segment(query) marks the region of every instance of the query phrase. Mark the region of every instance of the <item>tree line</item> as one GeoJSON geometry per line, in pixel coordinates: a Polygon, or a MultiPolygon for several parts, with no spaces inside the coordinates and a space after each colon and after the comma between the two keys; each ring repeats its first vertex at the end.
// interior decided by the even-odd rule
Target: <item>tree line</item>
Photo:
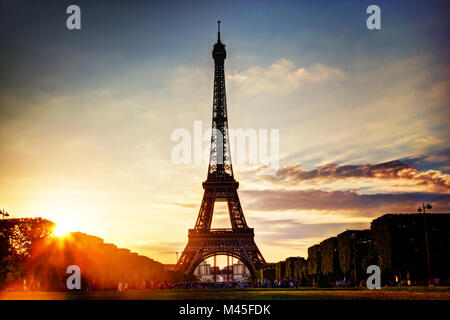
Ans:
{"type": "Polygon", "coordinates": [[[6,286],[17,289],[40,290],[66,290],[66,280],[69,275],[66,271],[69,265],[77,265],[81,268],[82,290],[116,290],[119,283],[127,283],[127,288],[154,288],[160,286],[162,282],[173,282],[185,280],[186,276],[177,272],[164,270],[163,264],[145,256],[139,255],[127,249],[118,248],[114,244],[104,243],[103,239],[79,232],[70,233],[63,237],[56,237],[52,236],[55,223],[41,218],[25,218],[21,219],[6,219],[0,221],[0,286],[6,286]]]}
{"type": "Polygon", "coordinates": [[[404,285],[424,284],[429,277],[442,284],[449,284],[450,270],[450,247],[449,243],[450,235],[450,214],[427,214],[426,219],[431,265],[431,275],[428,274],[424,216],[417,214],[386,214],[372,221],[370,230],[348,230],[308,248],[308,258],[296,257],[291,257],[279,262],[270,264],[256,271],[253,278],[257,281],[268,281],[280,283],[287,280],[303,286],[320,286],[324,287],[338,285],[346,286],[365,285],[367,267],[371,265],[378,265],[381,270],[382,283],[386,285],[404,285]]]}

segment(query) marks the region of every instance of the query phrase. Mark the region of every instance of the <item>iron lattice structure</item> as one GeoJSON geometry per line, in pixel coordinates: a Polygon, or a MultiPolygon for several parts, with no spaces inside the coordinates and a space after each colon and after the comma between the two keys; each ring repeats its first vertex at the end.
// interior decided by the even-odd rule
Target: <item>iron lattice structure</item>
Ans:
{"type": "Polygon", "coordinates": [[[236,258],[243,262],[251,272],[265,265],[266,263],[254,240],[254,229],[248,227],[243,212],[237,192],[239,184],[234,178],[231,157],[228,129],[224,63],[226,56],[225,46],[220,39],[220,22],[219,20],[218,39],[214,45],[212,54],[215,64],[212,126],[210,160],[208,170],[207,180],[203,182],[204,194],[194,229],[189,229],[188,236],[188,242],[177,263],[177,270],[192,274],[200,263],[211,256],[220,255],[228,255],[236,258]],[[227,202],[231,224],[231,228],[225,229],[211,229],[215,201],[222,201],[227,202]]]}

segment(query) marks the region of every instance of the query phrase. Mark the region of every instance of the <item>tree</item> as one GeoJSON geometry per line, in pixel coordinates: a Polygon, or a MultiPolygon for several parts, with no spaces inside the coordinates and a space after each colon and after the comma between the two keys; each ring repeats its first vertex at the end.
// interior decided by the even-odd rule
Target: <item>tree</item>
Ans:
{"type": "Polygon", "coordinates": [[[17,280],[23,276],[25,271],[23,268],[24,263],[29,259],[32,246],[40,241],[49,237],[52,233],[55,224],[48,220],[41,218],[21,218],[19,219],[8,219],[0,220],[0,287],[5,285],[5,283],[17,280]]]}

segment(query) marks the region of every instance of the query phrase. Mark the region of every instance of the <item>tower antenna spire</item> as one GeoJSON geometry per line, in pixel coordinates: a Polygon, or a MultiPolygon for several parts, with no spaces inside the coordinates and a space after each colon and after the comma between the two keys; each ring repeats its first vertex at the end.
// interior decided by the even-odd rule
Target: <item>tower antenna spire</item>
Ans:
{"type": "Polygon", "coordinates": [[[220,25],[221,21],[219,20],[217,21],[218,25],[218,42],[220,42],[220,25]]]}

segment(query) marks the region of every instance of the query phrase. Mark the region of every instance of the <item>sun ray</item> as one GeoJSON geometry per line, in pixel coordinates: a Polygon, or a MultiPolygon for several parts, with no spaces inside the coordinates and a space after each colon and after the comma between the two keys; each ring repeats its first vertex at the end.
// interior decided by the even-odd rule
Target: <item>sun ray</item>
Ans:
{"type": "Polygon", "coordinates": [[[71,232],[74,232],[74,225],[68,220],[59,220],[61,221],[57,221],[55,227],[53,231],[55,236],[64,236],[71,232]]]}

